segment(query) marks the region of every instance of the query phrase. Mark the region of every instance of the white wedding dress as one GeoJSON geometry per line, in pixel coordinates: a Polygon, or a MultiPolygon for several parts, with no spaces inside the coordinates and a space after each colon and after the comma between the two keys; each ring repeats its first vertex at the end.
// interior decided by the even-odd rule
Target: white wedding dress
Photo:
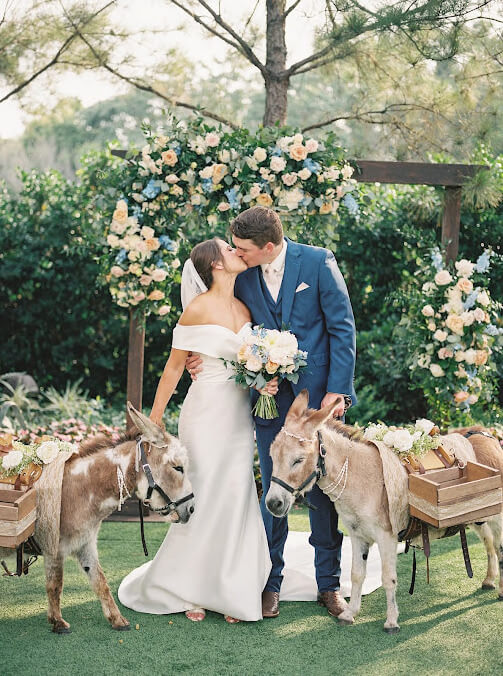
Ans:
{"type": "Polygon", "coordinates": [[[198,353],[203,360],[202,371],[190,387],[182,407],[179,422],[179,438],[189,452],[189,473],[195,497],[195,511],[187,524],[172,524],[166,537],[153,560],[132,571],[120,584],[118,595],[122,604],[136,611],[158,614],[176,613],[199,607],[243,620],[252,621],[262,619],[261,594],[268,578],[271,566],[266,536],[257,498],[253,474],[254,439],[248,392],[229,379],[231,372],[221,359],[235,360],[244,330],[251,325],[246,323],[237,334],[219,325],[177,326],[173,333],[173,347],[198,353]]]}

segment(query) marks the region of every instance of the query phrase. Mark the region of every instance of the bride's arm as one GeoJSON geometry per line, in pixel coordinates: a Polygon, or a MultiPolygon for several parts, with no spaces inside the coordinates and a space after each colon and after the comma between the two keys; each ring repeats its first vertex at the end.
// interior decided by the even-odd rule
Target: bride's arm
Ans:
{"type": "Polygon", "coordinates": [[[150,417],[153,422],[160,425],[166,407],[182,375],[184,369],[188,351],[172,348],[168,359],[158,385],[150,417]]]}

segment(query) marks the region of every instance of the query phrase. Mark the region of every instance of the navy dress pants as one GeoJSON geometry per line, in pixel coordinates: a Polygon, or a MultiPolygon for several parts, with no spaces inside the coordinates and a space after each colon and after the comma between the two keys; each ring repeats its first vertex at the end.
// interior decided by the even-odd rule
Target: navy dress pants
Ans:
{"type": "MultiPolygon", "coordinates": [[[[276,398],[279,413],[279,417],[267,422],[255,417],[257,442],[262,478],[263,494],[260,505],[268,541],[272,565],[272,569],[265,590],[279,592],[283,577],[282,573],[284,564],[283,553],[288,531],[288,523],[287,516],[280,518],[274,517],[265,507],[265,498],[269,489],[272,471],[272,462],[269,452],[271,444],[283,425],[287,413],[295,397],[290,384],[283,380],[276,398]]],[[[310,510],[311,535],[309,541],[314,548],[314,559],[317,585],[320,592],[340,589],[340,561],[343,534],[338,530],[338,516],[330,499],[316,486],[307,494],[307,498],[312,505],[318,507],[316,511],[310,510]]]]}

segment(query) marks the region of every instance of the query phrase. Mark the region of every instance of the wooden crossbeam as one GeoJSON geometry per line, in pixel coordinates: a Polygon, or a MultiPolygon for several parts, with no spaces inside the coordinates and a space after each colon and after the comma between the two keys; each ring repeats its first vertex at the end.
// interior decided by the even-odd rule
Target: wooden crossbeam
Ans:
{"type": "Polygon", "coordinates": [[[479,170],[486,169],[485,165],[444,164],[426,163],[355,160],[361,172],[353,175],[357,181],[367,183],[404,184],[418,184],[434,186],[461,186],[475,175],[479,170]]]}

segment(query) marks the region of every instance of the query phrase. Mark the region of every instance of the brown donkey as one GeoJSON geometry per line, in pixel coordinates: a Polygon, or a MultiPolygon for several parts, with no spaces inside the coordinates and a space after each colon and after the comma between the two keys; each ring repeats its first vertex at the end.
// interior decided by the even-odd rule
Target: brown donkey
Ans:
{"type": "Polygon", "coordinates": [[[137,444],[132,434],[115,443],[102,436],[83,443],[80,448],[65,464],[62,488],[59,548],[55,556],[43,551],[48,599],[48,619],[55,633],[69,633],[69,625],[61,615],[60,601],[63,585],[63,564],[67,556],[74,554],[87,575],[93,589],[100,600],[105,617],[116,631],[130,629],[129,621],[122,616],[112,596],[98,558],[97,537],[103,519],[119,506],[120,496],[118,481],[118,468],[122,472],[127,493],[135,493],[153,510],[185,524],[195,508],[192,490],[187,474],[187,453],[178,440],[156,425],[128,403],[129,414],[144,442],[145,459],[136,460],[137,444]],[[148,467],[158,488],[149,492],[148,467]]]}
{"type": "MultiPolygon", "coordinates": [[[[266,497],[266,506],[273,515],[279,517],[285,516],[292,506],[297,495],[304,495],[318,480],[322,489],[331,499],[350,535],[352,544],[352,588],[349,606],[337,619],[344,624],[351,624],[360,609],[362,585],[366,574],[366,562],[370,545],[377,542],[382,564],[382,583],[387,597],[387,615],[384,628],[389,634],[399,631],[396,597],[397,574],[396,569],[397,543],[396,528],[392,526],[387,492],[385,486],[382,461],[377,448],[372,442],[354,440],[354,429],[332,419],[333,406],[318,411],[308,409],[308,393],[304,389],[297,397],[290,408],[283,427],[271,446],[272,470],[273,479],[266,497]],[[327,454],[324,459],[326,477],[321,478],[323,464],[320,460],[318,432],[327,454]]],[[[481,526],[474,526],[485,545],[488,553],[488,571],[483,584],[483,588],[494,588],[499,563],[499,598],[503,600],[503,560],[502,517],[500,513],[481,526]]],[[[503,469],[503,455],[498,443],[483,443],[483,451],[477,447],[481,445],[480,435],[470,437],[474,449],[457,433],[450,438],[457,438],[468,448],[467,453],[474,460],[498,469],[503,469]]],[[[397,459],[396,473],[403,472],[406,487],[406,472],[397,459]]],[[[442,532],[432,529],[432,538],[441,536],[442,532]]],[[[402,504],[407,505],[407,498],[404,494],[402,504]]]]}

